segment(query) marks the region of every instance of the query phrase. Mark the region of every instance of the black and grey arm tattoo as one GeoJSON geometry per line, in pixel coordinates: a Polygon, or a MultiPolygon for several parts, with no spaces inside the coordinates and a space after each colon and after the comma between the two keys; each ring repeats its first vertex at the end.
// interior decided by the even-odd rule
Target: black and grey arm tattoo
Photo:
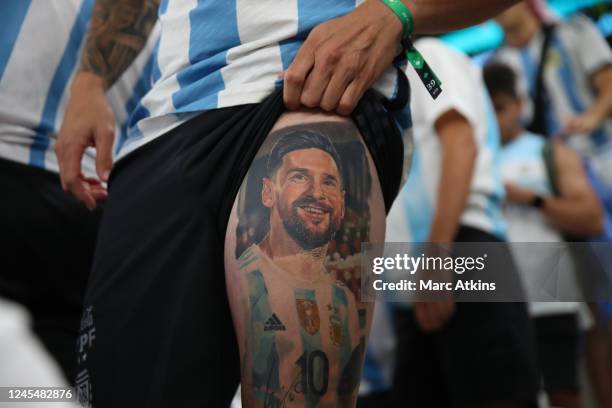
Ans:
{"type": "Polygon", "coordinates": [[[149,35],[156,22],[159,0],[97,0],[91,20],[82,61],[81,71],[94,73],[102,78],[105,89],[109,89],[135,59],[146,44],[149,35]]]}

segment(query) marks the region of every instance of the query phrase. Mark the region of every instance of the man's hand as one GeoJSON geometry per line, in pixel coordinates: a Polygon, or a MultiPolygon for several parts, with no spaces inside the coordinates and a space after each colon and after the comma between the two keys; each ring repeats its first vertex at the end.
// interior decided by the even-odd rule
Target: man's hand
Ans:
{"type": "Polygon", "coordinates": [[[441,330],[454,314],[455,310],[455,303],[452,301],[430,301],[428,302],[417,302],[413,304],[415,319],[423,331],[429,333],[441,330]]]}
{"type": "MultiPolygon", "coordinates": [[[[439,331],[443,328],[455,313],[454,290],[448,290],[440,291],[434,294],[427,290],[416,292],[415,302],[413,302],[414,314],[417,323],[423,331],[429,333],[439,331]]],[[[431,269],[427,268],[418,271],[417,273],[422,281],[432,281],[437,284],[448,285],[453,285],[454,279],[454,272],[443,268],[441,269],[437,268],[431,269]]],[[[452,245],[448,239],[444,242],[436,242],[429,241],[421,251],[425,253],[428,258],[444,258],[452,255],[452,245]]]]}
{"type": "Polygon", "coordinates": [[[379,0],[369,0],[347,15],[323,23],[313,29],[299,51],[295,59],[284,75],[284,102],[289,109],[297,109],[303,106],[337,112],[341,115],[349,115],[355,107],[365,91],[374,83],[391,64],[398,52],[402,33],[402,24],[396,15],[379,0]]]}
{"type": "Polygon", "coordinates": [[[588,107],[586,111],[570,119],[566,122],[564,130],[566,135],[578,134],[589,135],[594,131],[602,126],[603,122],[612,115],[612,66],[608,65],[591,75],[590,79],[596,91],[597,97],[595,101],[588,107]]]}
{"type": "Polygon", "coordinates": [[[532,202],[536,197],[536,193],[531,190],[517,185],[509,182],[504,184],[506,192],[506,201],[510,203],[519,204],[528,204],[532,202]]]}
{"type": "Polygon", "coordinates": [[[63,189],[70,192],[91,210],[95,209],[97,201],[107,198],[107,191],[104,183],[107,181],[112,165],[112,148],[114,140],[115,120],[111,109],[106,100],[102,80],[94,74],[84,72],[78,74],[71,87],[71,94],[55,148],[60,168],[60,176],[63,189]],[[96,147],[96,169],[98,178],[85,177],[81,170],[81,162],[85,149],[91,146],[96,147]]]}
{"type": "Polygon", "coordinates": [[[597,115],[588,111],[584,113],[571,118],[567,122],[564,131],[566,135],[580,134],[589,135],[594,131],[600,127],[603,119],[597,115]]]}

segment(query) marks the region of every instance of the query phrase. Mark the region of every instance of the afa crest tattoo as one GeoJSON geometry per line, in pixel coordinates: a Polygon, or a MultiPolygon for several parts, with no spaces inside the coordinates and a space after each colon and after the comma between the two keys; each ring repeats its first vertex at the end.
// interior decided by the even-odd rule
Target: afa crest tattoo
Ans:
{"type": "Polygon", "coordinates": [[[319,332],[320,326],[320,320],[317,303],[315,301],[304,299],[296,299],[296,305],[301,326],[308,334],[313,335],[319,332]]]}

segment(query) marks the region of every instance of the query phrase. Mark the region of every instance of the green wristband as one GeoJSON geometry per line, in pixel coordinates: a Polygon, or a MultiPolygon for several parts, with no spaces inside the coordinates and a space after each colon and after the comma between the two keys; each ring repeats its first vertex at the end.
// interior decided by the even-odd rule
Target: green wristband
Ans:
{"type": "Polygon", "coordinates": [[[403,27],[402,40],[402,44],[406,53],[406,57],[408,61],[413,67],[432,98],[435,99],[442,93],[442,83],[427,63],[420,52],[414,46],[411,40],[414,27],[414,17],[411,11],[403,4],[401,0],[381,0],[399,19],[403,27]]]}
{"type": "Polygon", "coordinates": [[[412,12],[399,0],[382,0],[384,4],[392,10],[400,20],[402,24],[403,28],[403,33],[402,38],[407,39],[411,37],[414,27],[414,18],[412,12]]]}

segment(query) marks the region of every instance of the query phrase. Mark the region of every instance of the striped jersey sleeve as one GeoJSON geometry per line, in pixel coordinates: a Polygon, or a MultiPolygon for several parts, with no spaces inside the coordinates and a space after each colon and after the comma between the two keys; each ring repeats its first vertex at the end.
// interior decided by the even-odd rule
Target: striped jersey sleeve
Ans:
{"type": "MultiPolygon", "coordinates": [[[[70,84],[78,68],[90,17],[96,0],[3,0],[0,4],[0,157],[10,160],[55,172],[60,171],[53,149],[68,100],[70,84]]],[[[107,94],[120,126],[126,122],[134,103],[127,103],[131,100],[138,100],[150,87],[149,80],[138,82],[152,52],[153,42],[107,94]]],[[[83,160],[84,172],[89,175],[95,174],[94,149],[88,149],[83,160]]]]}
{"type": "MultiPolygon", "coordinates": [[[[204,111],[226,107],[260,102],[282,84],[281,73],[288,68],[311,30],[322,22],[351,13],[363,0],[285,0],[281,2],[274,0],[217,0],[213,1],[181,0],[162,0],[159,10],[161,34],[153,65],[152,88],[143,99],[130,121],[125,141],[119,153],[121,157],[204,111]]],[[[396,91],[398,71],[391,66],[374,87],[386,96],[392,97],[396,91]]]]}

